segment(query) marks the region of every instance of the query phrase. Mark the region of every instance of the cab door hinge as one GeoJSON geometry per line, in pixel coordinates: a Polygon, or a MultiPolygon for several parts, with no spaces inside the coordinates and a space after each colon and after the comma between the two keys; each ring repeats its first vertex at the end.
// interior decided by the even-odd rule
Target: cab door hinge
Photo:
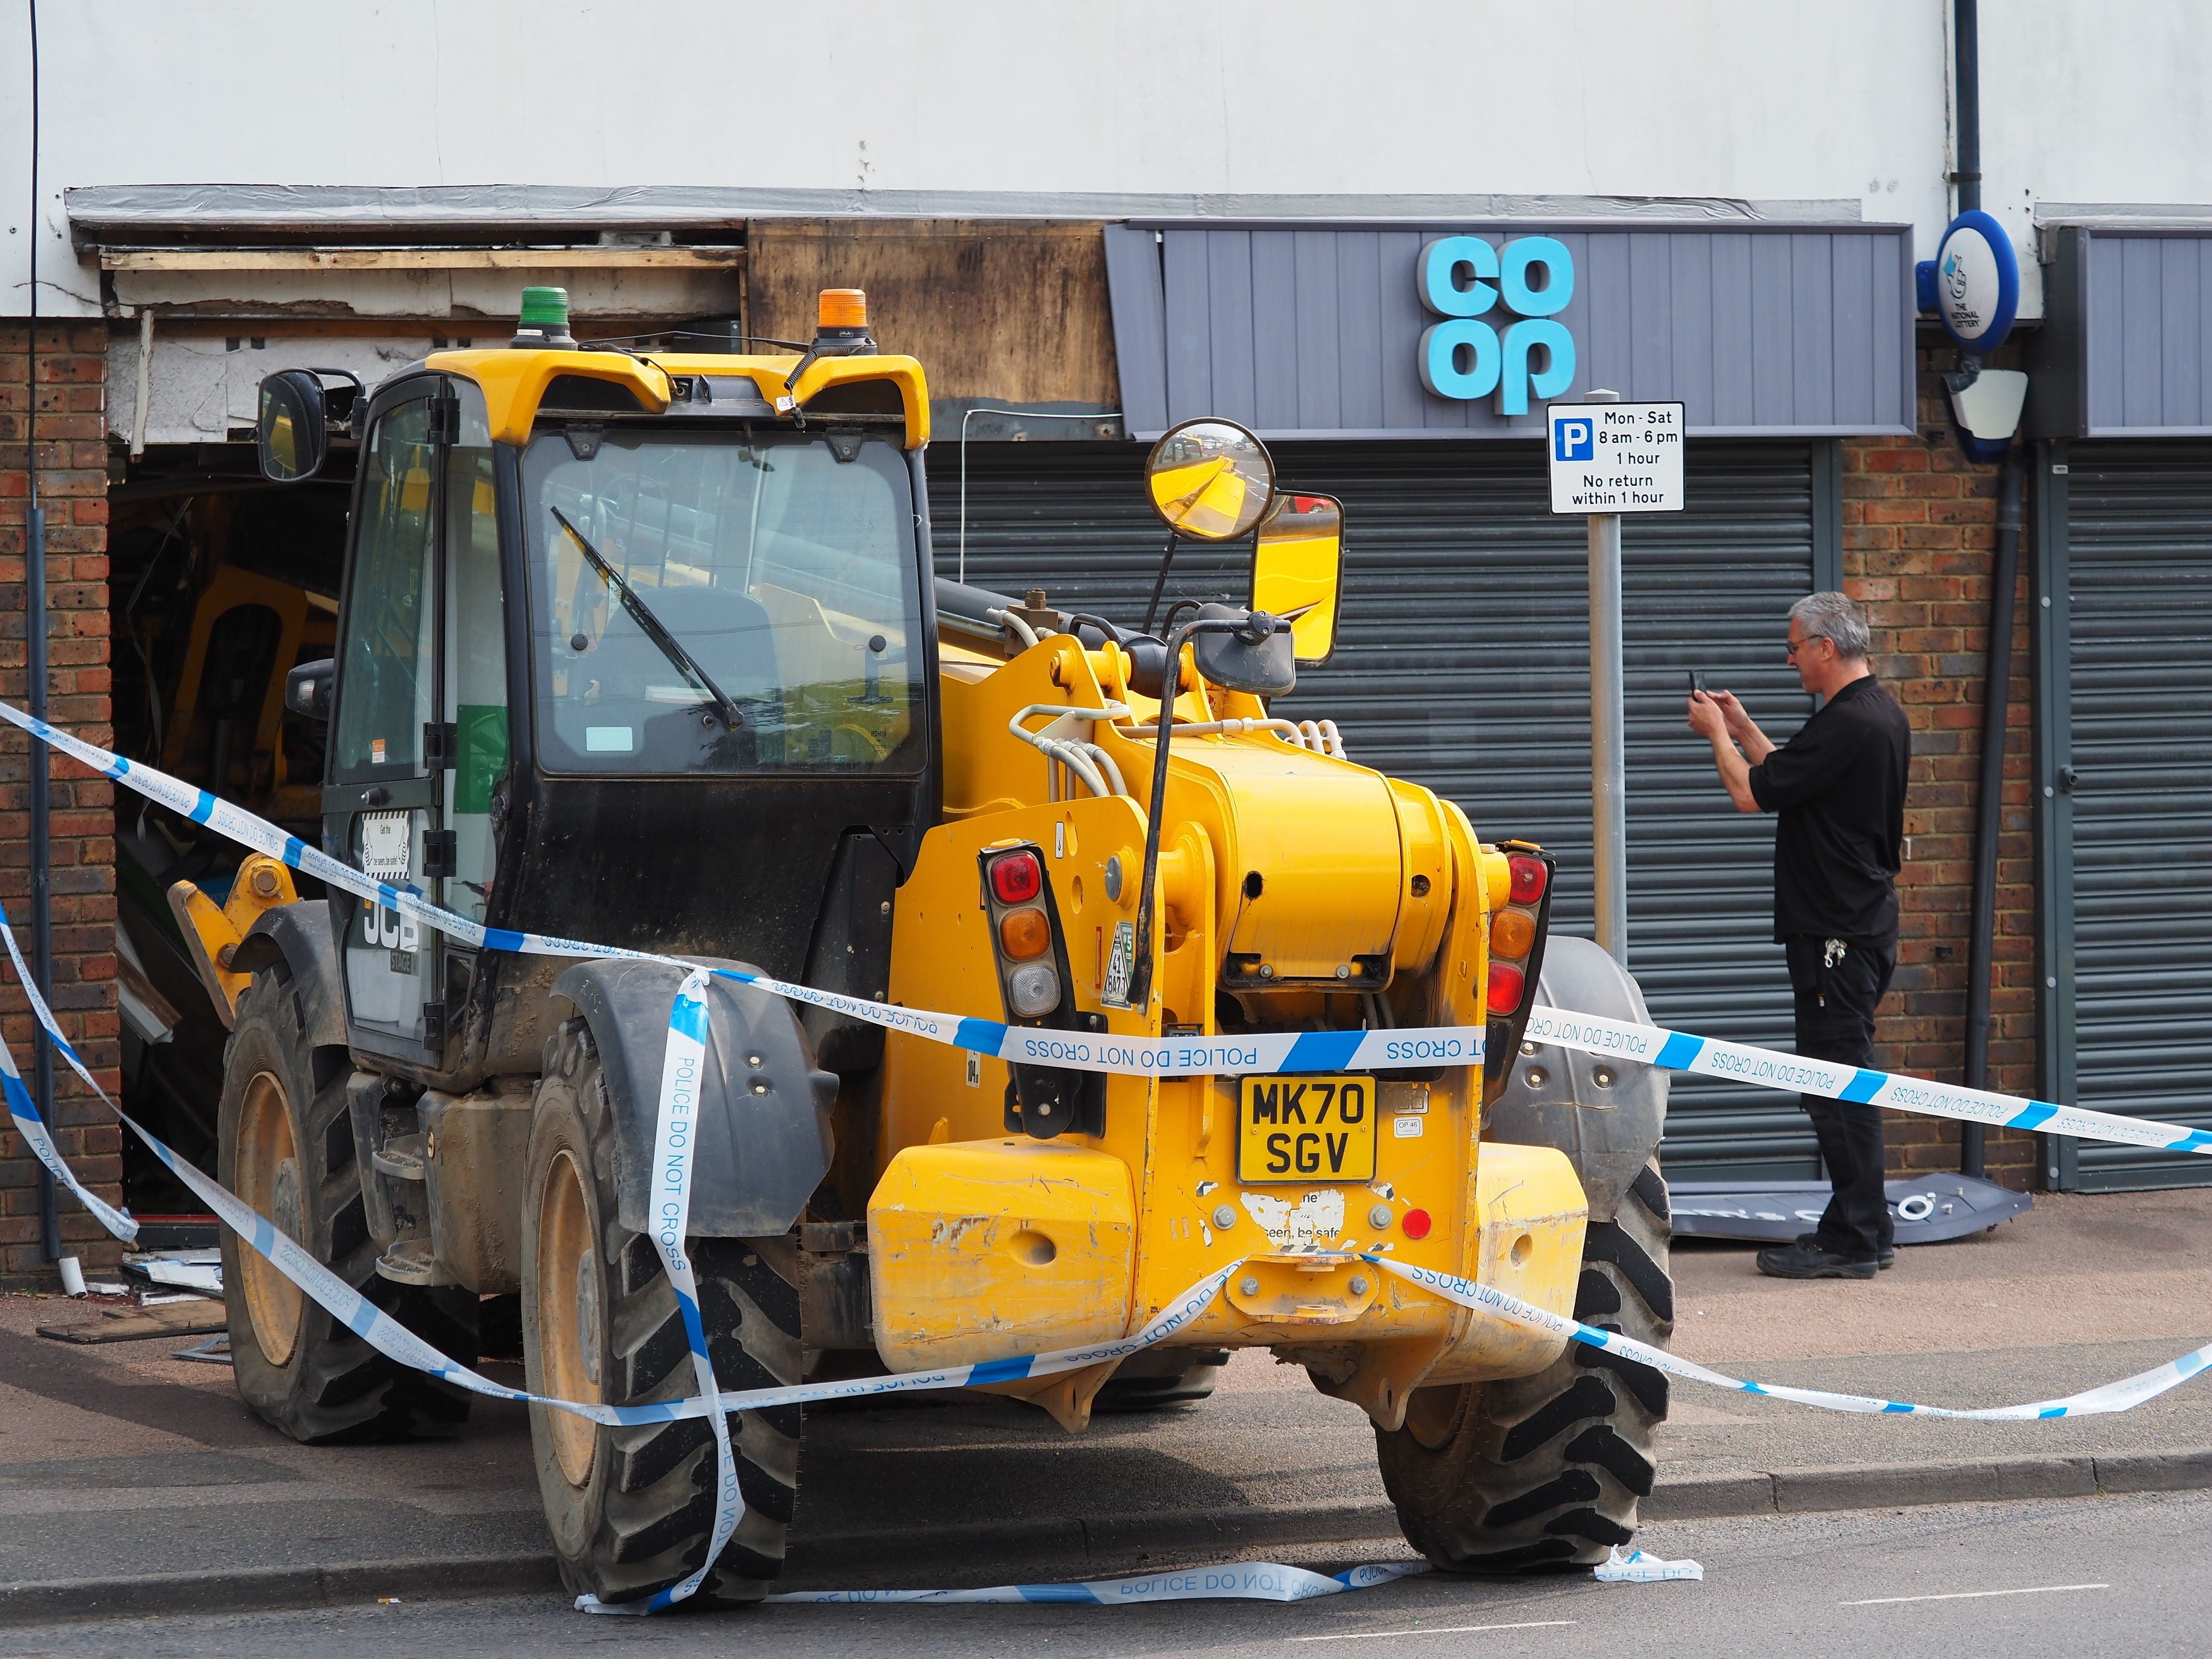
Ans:
{"type": "Polygon", "coordinates": [[[459,398],[449,393],[432,398],[428,404],[428,439],[433,444],[453,445],[459,441],[459,398]]]}
{"type": "Polygon", "coordinates": [[[456,723],[448,721],[424,722],[422,749],[425,769],[433,772],[453,769],[457,763],[458,737],[456,723]]]}
{"type": "Polygon", "coordinates": [[[452,828],[424,831],[422,839],[423,861],[422,873],[425,878],[450,878],[457,873],[457,831],[452,828]]]}

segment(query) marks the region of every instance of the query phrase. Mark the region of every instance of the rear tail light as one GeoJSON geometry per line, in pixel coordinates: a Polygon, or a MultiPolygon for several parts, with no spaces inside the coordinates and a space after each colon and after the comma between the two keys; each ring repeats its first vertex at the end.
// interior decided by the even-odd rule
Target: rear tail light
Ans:
{"type": "MultiPolygon", "coordinates": [[[[1006,1018],[1016,1024],[1073,1030],[1103,1030],[1103,1017],[1076,1007],[1060,918],[1037,843],[1001,843],[978,853],[980,893],[1006,1018]]],[[[1097,1136],[1105,1133],[1105,1076],[1051,1065],[1011,1061],[1003,1119],[1006,1131],[1048,1140],[1066,1133],[1097,1136]]]]}
{"type": "Polygon", "coordinates": [[[1039,961],[1018,964],[1006,977],[1008,1009],[1017,1018],[1036,1019],[1051,1012],[1060,1005],[1061,992],[1059,976],[1050,962],[1039,961]]]}
{"type": "Polygon", "coordinates": [[[1506,909],[1498,912],[1492,921],[1491,933],[1491,951],[1493,957],[1516,960],[1527,956],[1535,939],[1536,927],[1534,916],[1523,911],[1506,909]]]}
{"type": "Polygon", "coordinates": [[[1484,1102],[1492,1104],[1503,1092],[1510,1078],[1512,1056],[1519,1048],[1534,998],[1536,980],[1542,968],[1550,907],[1553,861],[1532,843],[1507,842],[1498,846],[1507,860],[1508,892],[1492,915],[1488,935],[1484,1102]]]}
{"type": "Polygon", "coordinates": [[[1487,1007],[1493,1013],[1509,1015],[1518,1010],[1525,990],[1525,976],[1521,968],[1510,963],[1493,961],[1489,967],[1487,984],[1487,1007]]]}
{"type": "Polygon", "coordinates": [[[994,893],[1001,904],[1019,905],[1036,898],[1042,889],[1042,869],[1036,852],[1025,849],[1003,855],[991,863],[989,875],[994,893]]]}
{"type": "Polygon", "coordinates": [[[1516,854],[1509,860],[1511,902],[1532,905],[1541,899],[1547,885],[1548,873],[1545,863],[1538,858],[1516,854]]]}
{"type": "Polygon", "coordinates": [[[1026,962],[1045,955],[1051,946],[1051,931],[1043,912],[1032,905],[1007,912],[1000,921],[999,937],[1005,956],[1016,962],[1026,962]]]}
{"type": "Polygon", "coordinates": [[[1008,1018],[1022,1022],[1042,1022],[1060,1010],[1066,1000],[1067,974],[1066,957],[1038,846],[1031,843],[1001,847],[980,854],[984,906],[1008,1018]]]}

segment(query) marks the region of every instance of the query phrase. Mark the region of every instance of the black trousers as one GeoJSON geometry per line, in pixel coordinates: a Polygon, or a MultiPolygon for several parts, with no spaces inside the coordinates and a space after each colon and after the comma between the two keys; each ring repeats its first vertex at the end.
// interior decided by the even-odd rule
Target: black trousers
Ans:
{"type": "MultiPolygon", "coordinates": [[[[1895,947],[1794,934],[1784,939],[1794,996],[1797,1051],[1808,1057],[1871,1068],[1875,1012],[1895,969],[1895,947]]],[[[1833,1192],[1815,1232],[1819,1247],[1857,1260],[1870,1259],[1892,1242],[1893,1222],[1886,1201],[1883,1127],[1880,1107],[1807,1094],[1800,1098],[1812,1122],[1833,1192]]]]}

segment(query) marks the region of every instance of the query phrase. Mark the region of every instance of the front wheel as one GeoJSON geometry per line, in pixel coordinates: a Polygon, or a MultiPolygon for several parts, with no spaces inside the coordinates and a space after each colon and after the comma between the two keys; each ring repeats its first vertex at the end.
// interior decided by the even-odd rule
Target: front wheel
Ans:
{"type": "MultiPolygon", "coordinates": [[[[345,1048],[313,1046],[301,1026],[297,1002],[280,967],[258,971],[239,1001],[218,1113],[217,1180],[350,1286],[447,1354],[468,1364],[477,1359],[476,1297],[457,1291],[403,1286],[375,1274],[379,1246],[368,1230],[345,1092],[351,1066],[345,1048]]],[[[302,1443],[326,1443],[449,1432],[466,1419],[470,1395],[380,1354],[227,1228],[222,1240],[224,1297],[236,1385],[246,1403],[266,1420],[302,1443]]]]}
{"type": "MultiPolygon", "coordinates": [[[[1653,1490],[1657,1427],[1668,1413],[1668,1378],[1647,1365],[1571,1341],[1550,1367],[1529,1377],[1415,1390],[1401,1431],[1376,1432],[1381,1472],[1407,1537],[1438,1568],[1469,1574],[1565,1571],[1597,1565],[1634,1535],[1638,1502],[1653,1490]]],[[[1577,1320],[1663,1348],[1674,1314],[1668,1255],[1670,1215],[1667,1188],[1655,1158],[1627,1188],[1613,1220],[1589,1224],[1575,1307],[1577,1320]]]]}
{"type": "MultiPolygon", "coordinates": [[[[616,1121],[599,1059],[583,1020],[568,1020],[549,1042],[536,1107],[524,1206],[522,1331],[530,1391],[580,1401],[623,1404],[681,1400],[697,1391],[694,1369],[673,1287],[652,1239],[621,1225],[616,1189],[616,1121]]],[[[698,1419],[623,1428],[603,1426],[570,1413],[532,1406],[532,1434],[542,1497],[564,1583],[609,1603],[635,1601],[685,1578],[703,1562],[714,1522],[715,1453],[710,1425],[698,1419]]],[[[720,1387],[735,1391],[801,1381],[796,1249],[791,1239],[688,1241],[711,1356],[720,1387]]],[[[744,1603],[768,1594],[781,1571],[798,1481],[802,1411],[796,1406],[733,1414],[730,1424],[745,1515],[698,1591],[701,1601],[744,1603]]]]}

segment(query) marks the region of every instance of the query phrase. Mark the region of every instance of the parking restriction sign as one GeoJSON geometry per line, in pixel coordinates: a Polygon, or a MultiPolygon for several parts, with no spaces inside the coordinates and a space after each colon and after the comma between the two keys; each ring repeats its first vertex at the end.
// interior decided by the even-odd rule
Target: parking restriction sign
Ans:
{"type": "Polygon", "coordinates": [[[1644,403],[1606,402],[1550,405],[1547,409],[1552,513],[1582,515],[1683,511],[1684,405],[1680,402],[1644,403]]]}

